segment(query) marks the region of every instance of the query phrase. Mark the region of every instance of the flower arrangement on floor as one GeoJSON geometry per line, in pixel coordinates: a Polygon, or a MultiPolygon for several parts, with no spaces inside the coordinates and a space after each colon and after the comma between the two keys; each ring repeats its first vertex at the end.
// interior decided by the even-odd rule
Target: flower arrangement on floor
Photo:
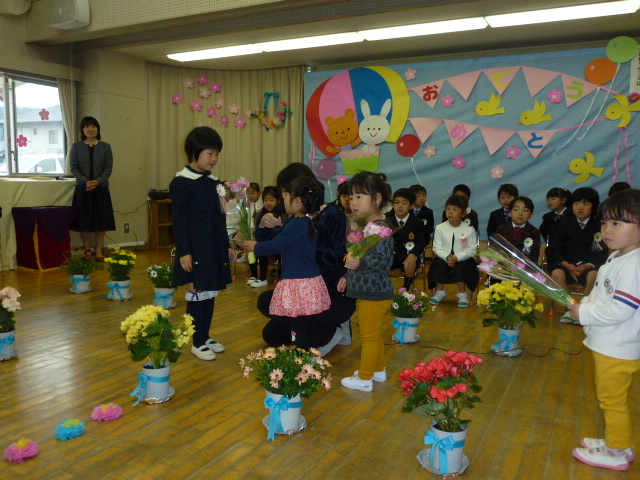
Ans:
{"type": "Polygon", "coordinates": [[[535,314],[536,311],[543,311],[544,307],[541,303],[536,303],[536,298],[534,292],[524,284],[507,281],[502,282],[491,286],[479,292],[477,302],[479,306],[487,306],[486,311],[492,315],[482,320],[484,327],[495,325],[502,329],[511,330],[518,328],[521,324],[526,322],[531,328],[535,328],[535,322],[538,318],[535,314]]]}
{"type": "Polygon", "coordinates": [[[298,395],[306,399],[323,387],[327,390],[331,389],[332,378],[326,369],[331,366],[329,362],[320,357],[321,353],[313,347],[309,351],[293,346],[282,346],[277,348],[271,347],[251,353],[240,360],[240,365],[243,372],[243,377],[248,378],[251,374],[255,375],[262,387],[269,392],[292,398],[298,395]]]}
{"type": "Polygon", "coordinates": [[[147,268],[148,274],[151,281],[156,288],[171,288],[173,273],[174,268],[172,263],[165,263],[158,265],[152,265],[147,268]]]}
{"type": "Polygon", "coordinates": [[[104,261],[107,265],[107,269],[111,280],[116,281],[123,281],[130,280],[130,274],[135,264],[137,257],[133,252],[117,247],[116,246],[110,256],[105,258],[104,261]]]}
{"type": "Polygon", "coordinates": [[[14,287],[7,286],[0,290],[0,299],[1,303],[0,308],[0,333],[10,332],[15,330],[15,322],[14,318],[16,310],[21,310],[21,306],[18,299],[21,295],[14,287]]]}
{"type": "Polygon", "coordinates": [[[24,462],[25,459],[36,456],[40,451],[39,446],[36,442],[26,438],[22,438],[17,442],[8,446],[4,453],[4,458],[12,463],[19,463],[24,462]]]}
{"type": "Polygon", "coordinates": [[[60,268],[70,275],[79,275],[84,277],[88,277],[95,271],[104,269],[102,263],[97,262],[96,259],[91,252],[85,253],[81,250],[74,253],[66,252],[63,258],[60,268]]]}
{"type": "Polygon", "coordinates": [[[370,222],[363,227],[361,220],[353,215],[348,223],[347,240],[347,255],[352,257],[363,258],[367,252],[379,244],[383,240],[389,237],[393,234],[393,230],[389,227],[382,226],[374,222],[370,222]]]}
{"type": "Polygon", "coordinates": [[[414,290],[413,292],[408,291],[404,288],[399,289],[393,300],[391,307],[391,312],[395,317],[410,318],[421,318],[429,307],[428,301],[429,297],[423,292],[414,290]]]}
{"type": "Polygon", "coordinates": [[[183,321],[178,325],[171,324],[169,311],[157,306],[147,305],[141,307],[123,321],[120,328],[127,343],[132,360],[136,362],[148,359],[153,365],[154,370],[162,368],[168,363],[176,363],[181,354],[180,349],[189,342],[195,330],[192,316],[187,314],[183,315],[183,321]]]}
{"type": "Polygon", "coordinates": [[[476,394],[482,390],[475,376],[474,368],[483,363],[482,359],[475,355],[464,352],[448,351],[445,356],[435,358],[428,363],[420,362],[412,369],[404,369],[400,376],[404,395],[407,397],[402,412],[413,412],[422,417],[431,416],[437,423],[439,430],[447,432],[458,432],[466,429],[470,421],[461,419],[463,408],[472,408],[481,400],[476,394]]]}

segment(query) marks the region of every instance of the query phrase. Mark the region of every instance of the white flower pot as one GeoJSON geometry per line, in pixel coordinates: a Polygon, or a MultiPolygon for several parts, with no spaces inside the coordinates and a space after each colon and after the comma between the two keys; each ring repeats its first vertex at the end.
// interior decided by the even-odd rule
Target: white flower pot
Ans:
{"type": "Polygon", "coordinates": [[[512,357],[518,356],[523,352],[518,347],[520,332],[520,327],[512,330],[505,329],[498,327],[499,335],[499,341],[490,348],[498,355],[512,357]]]}
{"type": "Polygon", "coordinates": [[[301,418],[302,398],[299,394],[290,399],[281,395],[265,391],[266,395],[265,404],[269,410],[269,436],[271,437],[273,432],[278,434],[292,432],[298,430],[301,424],[301,418]],[[287,403],[286,408],[283,404],[287,403]]]}
{"type": "Polygon", "coordinates": [[[463,468],[464,457],[463,452],[468,430],[464,430],[459,432],[446,432],[438,429],[435,420],[425,438],[425,445],[431,445],[429,452],[429,462],[432,469],[442,475],[446,475],[461,472],[463,468]]]}
{"type": "Polygon", "coordinates": [[[160,306],[165,309],[170,309],[176,307],[177,303],[172,300],[175,294],[175,289],[171,288],[154,288],[155,295],[155,299],[152,303],[156,306],[160,306]]]}
{"type": "Polygon", "coordinates": [[[15,345],[16,332],[14,328],[14,330],[7,332],[0,333],[0,361],[4,360],[8,360],[17,356],[15,345]]]}
{"type": "Polygon", "coordinates": [[[71,292],[74,293],[80,293],[78,294],[90,292],[91,290],[90,282],[92,278],[91,276],[77,275],[70,275],[70,280],[72,284],[71,292]]]}
{"type": "Polygon", "coordinates": [[[159,369],[154,369],[151,363],[143,364],[143,372],[147,377],[147,386],[145,398],[155,399],[159,399],[167,396],[169,393],[170,385],[169,387],[171,368],[171,364],[159,369]]]}
{"type": "Polygon", "coordinates": [[[395,340],[401,345],[407,343],[416,343],[419,338],[417,334],[417,330],[420,318],[412,318],[396,317],[392,325],[396,328],[395,340]]]}
{"type": "Polygon", "coordinates": [[[127,280],[123,281],[112,281],[108,282],[108,286],[110,290],[107,298],[111,300],[118,301],[124,301],[130,299],[132,295],[130,293],[130,286],[131,280],[127,280]]]}

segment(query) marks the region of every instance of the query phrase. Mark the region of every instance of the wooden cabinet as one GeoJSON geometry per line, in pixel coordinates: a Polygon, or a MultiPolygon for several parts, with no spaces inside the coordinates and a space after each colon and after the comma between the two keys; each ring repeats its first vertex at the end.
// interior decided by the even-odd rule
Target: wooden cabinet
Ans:
{"type": "Polygon", "coordinates": [[[149,249],[156,249],[166,247],[173,247],[175,244],[175,238],[173,233],[172,214],[172,202],[169,198],[164,200],[151,200],[150,203],[149,249]]]}

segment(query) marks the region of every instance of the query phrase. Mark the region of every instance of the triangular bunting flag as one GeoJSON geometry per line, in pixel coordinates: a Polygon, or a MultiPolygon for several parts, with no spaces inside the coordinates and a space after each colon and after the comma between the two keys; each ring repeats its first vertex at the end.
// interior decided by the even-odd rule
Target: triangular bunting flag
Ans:
{"type": "Polygon", "coordinates": [[[441,79],[434,82],[418,86],[410,89],[423,99],[423,101],[433,109],[435,107],[436,103],[439,98],[445,79],[441,79]]]}
{"type": "Polygon", "coordinates": [[[518,66],[514,66],[510,67],[506,67],[489,69],[484,69],[483,71],[487,77],[491,82],[500,95],[502,94],[510,84],[513,79],[518,71],[522,67],[518,66]]]}
{"type": "Polygon", "coordinates": [[[446,79],[459,94],[466,100],[467,100],[470,94],[473,90],[476,84],[480,74],[481,70],[476,71],[452,77],[446,79]]]}
{"type": "Polygon", "coordinates": [[[564,88],[564,95],[567,107],[571,106],[594,91],[597,87],[597,86],[583,79],[564,74],[560,74],[564,88]]]}
{"type": "Polygon", "coordinates": [[[484,127],[480,126],[479,128],[483,136],[490,155],[492,155],[506,143],[516,132],[513,130],[509,130],[501,129],[490,127],[484,127]]]}
{"type": "Polygon", "coordinates": [[[444,119],[444,122],[448,131],[453,148],[455,148],[461,143],[474,131],[479,127],[476,125],[465,123],[447,119],[444,119]]]}
{"type": "Polygon", "coordinates": [[[532,98],[556,78],[559,76],[559,73],[547,70],[526,66],[522,66],[522,70],[531,96],[532,98]]]}
{"type": "Polygon", "coordinates": [[[543,149],[553,137],[558,130],[542,130],[540,131],[523,131],[517,132],[533,157],[537,158],[543,149]]]}
{"type": "Polygon", "coordinates": [[[442,122],[442,119],[438,118],[421,117],[419,118],[410,118],[409,120],[411,123],[417,134],[420,139],[421,143],[425,143],[442,122]]]}

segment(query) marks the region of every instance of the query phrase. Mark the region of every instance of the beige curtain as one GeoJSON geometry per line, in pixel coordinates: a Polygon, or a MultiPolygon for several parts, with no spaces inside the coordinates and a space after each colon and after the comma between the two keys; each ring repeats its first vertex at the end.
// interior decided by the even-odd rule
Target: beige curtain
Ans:
{"type": "Polygon", "coordinates": [[[70,164],[68,157],[72,144],[76,141],[78,128],[76,104],[76,94],[75,81],[62,78],[56,78],[57,82],[64,127],[66,136],[67,146],[66,158],[64,172],[65,175],[71,175],[70,164]]]}
{"type": "MultiPolygon", "coordinates": [[[[175,173],[185,165],[184,140],[188,132],[196,126],[205,125],[212,127],[220,133],[224,143],[219,162],[213,173],[223,180],[233,181],[242,176],[263,186],[274,184],[277,173],[288,163],[302,161],[304,112],[303,87],[304,68],[300,66],[265,70],[233,71],[205,70],[182,68],[150,63],[147,67],[148,95],[148,118],[147,159],[148,187],[158,189],[167,188],[175,173]],[[280,100],[288,103],[294,115],[283,126],[266,131],[258,119],[248,118],[245,111],[262,108],[264,92],[279,92],[280,100]],[[207,99],[200,96],[201,85],[196,81],[199,74],[206,74],[208,78],[207,89],[215,81],[223,87],[219,93],[212,93],[207,99]],[[218,99],[224,99],[224,105],[212,119],[207,116],[207,108],[214,106],[218,99]],[[243,129],[233,125],[238,116],[246,117],[246,125],[243,129]],[[172,95],[180,93],[184,99],[180,105],[172,104],[172,95]],[[193,111],[191,103],[198,100],[203,103],[202,111],[193,111]],[[183,82],[188,77],[194,80],[194,88],[187,88],[183,82]],[[230,114],[229,107],[234,104],[239,106],[239,114],[230,114]],[[225,126],[220,123],[221,115],[228,115],[230,122],[225,126]]],[[[272,116],[276,112],[276,106],[272,100],[269,109],[272,116]]]]}

